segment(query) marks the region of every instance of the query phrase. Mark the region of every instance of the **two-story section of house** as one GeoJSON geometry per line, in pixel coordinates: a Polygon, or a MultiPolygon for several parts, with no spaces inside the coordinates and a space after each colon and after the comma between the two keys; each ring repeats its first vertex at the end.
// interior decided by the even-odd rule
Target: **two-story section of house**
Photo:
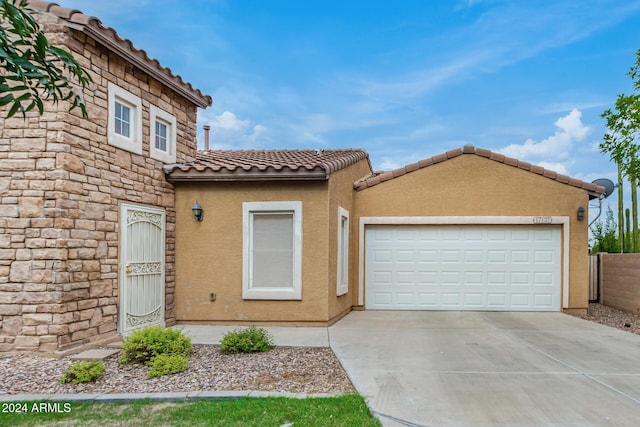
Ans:
{"type": "Polygon", "coordinates": [[[175,323],[174,297],[175,277],[174,254],[175,216],[175,195],[173,185],[164,179],[163,164],[191,161],[196,153],[196,109],[211,106],[212,99],[190,85],[94,17],[44,1],[30,0],[29,4],[51,42],[70,51],[91,76],[94,82],[82,92],[89,118],[83,118],[77,109],[69,112],[67,103],[48,104],[42,116],[32,112],[6,120],[6,112],[0,114],[0,351],[21,350],[57,352],[113,339],[116,335],[146,324],[175,323]]]}

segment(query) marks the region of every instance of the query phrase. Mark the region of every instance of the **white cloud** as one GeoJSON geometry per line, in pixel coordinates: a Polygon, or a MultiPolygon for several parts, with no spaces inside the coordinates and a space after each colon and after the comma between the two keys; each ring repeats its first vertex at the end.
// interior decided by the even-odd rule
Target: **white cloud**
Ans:
{"type": "Polygon", "coordinates": [[[575,150],[574,143],[583,141],[591,131],[591,127],[586,125],[582,121],[582,112],[574,108],[570,113],[558,119],[555,124],[558,129],[555,134],[539,142],[529,139],[522,144],[512,144],[497,151],[505,155],[536,164],[563,174],[568,174],[569,167],[573,164],[573,160],[570,156],[571,150],[575,150]]]}
{"type": "Polygon", "coordinates": [[[226,111],[218,115],[209,118],[207,112],[202,113],[199,121],[203,125],[208,124],[211,128],[210,145],[212,149],[247,149],[260,148],[265,141],[269,130],[263,125],[254,123],[247,119],[242,120],[233,113],[226,111]]]}
{"type": "MultiPolygon", "coordinates": [[[[568,45],[588,37],[594,33],[617,24],[628,17],[640,8],[640,2],[602,2],[588,7],[576,8],[574,1],[557,1],[544,5],[533,2],[520,2],[516,5],[512,2],[498,2],[480,13],[475,21],[442,35],[435,44],[433,39],[415,41],[410,49],[430,51],[428,58],[413,67],[411,72],[400,72],[392,75],[371,77],[371,73],[366,73],[365,77],[354,75],[349,83],[360,95],[374,98],[386,103],[401,103],[421,97],[445,86],[459,83],[485,73],[491,73],[549,50],[568,45]]],[[[458,11],[473,7],[481,2],[472,0],[463,0],[453,9],[458,11]]],[[[401,50],[399,56],[400,61],[406,51],[401,50]]],[[[396,54],[390,51],[389,56],[396,54]]]]}

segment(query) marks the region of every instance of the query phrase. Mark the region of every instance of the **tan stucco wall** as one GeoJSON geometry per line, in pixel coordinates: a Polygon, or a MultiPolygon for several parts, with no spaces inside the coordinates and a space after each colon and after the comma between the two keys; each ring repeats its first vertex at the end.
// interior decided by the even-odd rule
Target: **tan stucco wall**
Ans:
{"type": "Polygon", "coordinates": [[[357,227],[357,221],[353,220],[354,210],[353,199],[354,193],[353,186],[354,182],[371,174],[370,163],[365,159],[350,167],[337,172],[331,175],[329,181],[329,228],[328,232],[329,244],[329,262],[328,315],[329,319],[333,319],[350,310],[355,303],[356,289],[352,284],[353,277],[357,277],[358,268],[357,259],[354,255],[357,246],[352,236],[357,227]],[[337,296],[337,254],[338,232],[338,207],[342,207],[349,212],[350,230],[349,253],[349,291],[346,295],[337,296]]]}
{"type": "Polygon", "coordinates": [[[224,183],[178,184],[176,194],[176,290],[175,299],[177,320],[187,322],[210,321],[260,322],[326,322],[328,318],[327,308],[329,273],[328,265],[330,255],[327,231],[329,227],[327,181],[306,183],[224,183]],[[302,258],[302,301],[291,301],[242,300],[242,203],[259,201],[302,201],[303,235],[302,258]],[[204,209],[204,218],[202,222],[195,221],[190,208],[197,201],[204,209]],[[212,291],[216,293],[216,300],[211,302],[209,296],[212,291]]]}
{"type": "MultiPolygon", "coordinates": [[[[577,221],[576,214],[578,207],[588,208],[588,195],[586,191],[523,170],[474,155],[462,155],[451,159],[401,176],[355,193],[354,201],[356,210],[351,222],[357,223],[361,217],[410,216],[566,216],[570,218],[569,297],[569,309],[585,309],[588,305],[588,220],[577,221]]],[[[354,275],[350,278],[352,289],[357,289],[358,277],[354,275]]],[[[357,242],[359,238],[358,229],[353,229],[353,239],[357,242]]],[[[358,247],[354,247],[352,256],[358,256],[358,247]]]]}
{"type": "MultiPolygon", "coordinates": [[[[331,175],[328,182],[304,183],[208,183],[177,184],[176,211],[176,312],[177,320],[187,322],[212,321],[269,322],[328,322],[351,310],[356,290],[352,287],[347,295],[336,297],[338,205],[353,212],[353,182],[371,173],[369,163],[366,159],[331,175]],[[258,201],[303,201],[302,301],[242,300],[242,203],[258,201]],[[191,207],[197,200],[205,212],[203,221],[199,223],[193,218],[191,207]],[[210,301],[210,292],[216,292],[216,301],[210,301]]],[[[350,277],[357,273],[357,260],[350,256],[350,277]]]]}

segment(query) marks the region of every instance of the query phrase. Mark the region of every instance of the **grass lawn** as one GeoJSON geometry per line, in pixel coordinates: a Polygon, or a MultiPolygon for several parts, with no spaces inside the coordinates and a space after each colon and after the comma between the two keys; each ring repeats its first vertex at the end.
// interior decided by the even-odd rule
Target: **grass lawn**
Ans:
{"type": "Polygon", "coordinates": [[[213,400],[203,400],[184,402],[161,402],[147,400],[124,404],[120,403],[38,402],[0,402],[0,426],[38,426],[49,425],[82,426],[86,425],[153,426],[279,426],[290,423],[292,427],[302,426],[380,426],[379,422],[370,413],[362,397],[355,393],[336,397],[297,399],[280,397],[213,400]],[[15,413],[21,408],[24,413],[15,413]]]}

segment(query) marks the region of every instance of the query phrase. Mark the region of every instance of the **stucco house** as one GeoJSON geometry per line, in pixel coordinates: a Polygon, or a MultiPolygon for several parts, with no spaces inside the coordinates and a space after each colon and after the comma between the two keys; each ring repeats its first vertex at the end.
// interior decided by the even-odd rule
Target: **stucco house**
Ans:
{"type": "Polygon", "coordinates": [[[588,239],[587,210],[589,200],[602,194],[603,188],[483,149],[467,146],[389,172],[373,173],[366,152],[356,150],[199,151],[196,161],[165,166],[168,181],[176,184],[176,318],[178,322],[247,322],[303,324],[331,324],[353,309],[412,310],[569,311],[584,312],[588,306],[587,249],[588,239]],[[191,207],[197,204],[204,212],[200,222],[194,217],[191,207]]]}
{"type": "Polygon", "coordinates": [[[89,118],[83,119],[78,111],[69,112],[66,103],[47,105],[43,116],[33,113],[8,119],[0,112],[0,351],[15,350],[58,351],[115,338],[133,328],[150,323],[174,323],[175,251],[175,187],[164,179],[164,163],[186,162],[196,157],[196,111],[211,105],[212,100],[117,34],[94,17],[44,1],[30,0],[29,4],[51,42],[72,52],[80,64],[92,75],[93,83],[82,92],[89,118]]]}
{"type": "Polygon", "coordinates": [[[25,350],[64,352],[113,339],[146,324],[205,323],[237,323],[328,325],[354,309],[407,310],[585,311],[588,305],[587,256],[587,202],[603,193],[604,188],[469,145],[389,172],[375,173],[364,149],[313,150],[197,151],[196,112],[213,101],[93,17],[43,1],[29,1],[54,43],[70,50],[95,81],[83,94],[90,119],[83,119],[64,104],[48,105],[44,114],[0,120],[0,351],[25,350]]]}

